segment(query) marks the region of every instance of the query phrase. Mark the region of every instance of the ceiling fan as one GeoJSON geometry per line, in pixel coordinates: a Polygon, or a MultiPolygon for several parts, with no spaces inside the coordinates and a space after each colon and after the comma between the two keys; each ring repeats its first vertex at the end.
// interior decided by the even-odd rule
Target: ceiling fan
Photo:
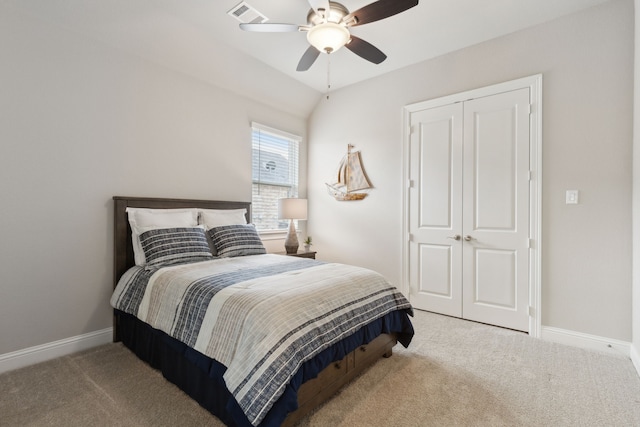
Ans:
{"type": "Polygon", "coordinates": [[[373,63],[378,64],[384,61],[387,56],[376,47],[362,39],[351,34],[350,29],[356,26],[374,22],[398,14],[418,5],[418,0],[378,0],[351,13],[346,7],[339,3],[327,0],[308,0],[311,8],[307,16],[307,25],[272,23],[244,23],[239,25],[242,30],[257,32],[307,32],[307,39],[311,45],[303,55],[298,64],[297,71],[306,71],[311,67],[321,52],[332,53],[345,46],[352,52],[373,63]]]}

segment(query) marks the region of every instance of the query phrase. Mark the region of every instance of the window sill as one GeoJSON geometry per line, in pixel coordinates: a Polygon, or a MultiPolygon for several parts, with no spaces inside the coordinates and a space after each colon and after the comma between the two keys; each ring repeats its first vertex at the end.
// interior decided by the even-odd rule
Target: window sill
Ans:
{"type": "Polygon", "coordinates": [[[259,231],[258,233],[261,239],[266,241],[269,240],[278,240],[286,238],[286,237],[288,230],[270,230],[266,231],[259,231]]]}

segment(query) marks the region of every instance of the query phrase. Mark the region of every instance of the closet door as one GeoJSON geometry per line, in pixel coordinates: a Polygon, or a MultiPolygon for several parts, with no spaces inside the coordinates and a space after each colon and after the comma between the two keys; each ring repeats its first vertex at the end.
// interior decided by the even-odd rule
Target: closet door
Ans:
{"type": "Polygon", "coordinates": [[[463,227],[463,282],[463,318],[524,331],[528,331],[529,271],[529,134],[529,88],[494,95],[464,102],[463,227]]]}
{"type": "Polygon", "coordinates": [[[411,114],[410,165],[412,185],[410,191],[410,231],[411,239],[409,252],[410,264],[411,302],[418,308],[458,317],[462,317],[462,273],[461,269],[462,253],[462,127],[463,111],[462,104],[458,103],[416,112],[411,114]]]}
{"type": "Polygon", "coordinates": [[[528,332],[529,245],[529,89],[525,88],[413,112],[410,117],[411,132],[409,151],[410,186],[409,193],[409,263],[410,301],[417,308],[528,332]]]}

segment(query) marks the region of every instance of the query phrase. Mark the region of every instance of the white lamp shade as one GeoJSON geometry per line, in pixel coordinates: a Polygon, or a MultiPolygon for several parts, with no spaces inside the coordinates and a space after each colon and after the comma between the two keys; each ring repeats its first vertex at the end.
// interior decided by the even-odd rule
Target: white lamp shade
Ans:
{"type": "Polygon", "coordinates": [[[325,22],[327,23],[316,25],[310,29],[307,34],[307,38],[310,44],[320,51],[330,53],[335,52],[347,43],[351,38],[349,31],[345,26],[331,22],[325,22]]]}
{"type": "Polygon", "coordinates": [[[292,219],[305,220],[307,217],[307,199],[289,198],[284,198],[278,200],[278,215],[279,219],[292,219]]]}

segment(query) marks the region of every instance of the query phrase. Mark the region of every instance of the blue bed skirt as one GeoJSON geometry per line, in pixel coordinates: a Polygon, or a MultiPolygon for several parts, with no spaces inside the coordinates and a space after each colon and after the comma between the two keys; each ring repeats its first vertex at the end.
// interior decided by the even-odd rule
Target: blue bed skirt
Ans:
{"type": "MultiPolygon", "coordinates": [[[[228,426],[245,427],[252,426],[227,388],[222,377],[226,370],[225,366],[180,342],[159,330],[155,329],[131,315],[114,309],[118,334],[123,343],[141,359],[156,369],[160,370],[165,378],[176,385],[228,426]]],[[[319,372],[332,363],[343,359],[346,355],[360,346],[370,342],[382,333],[396,333],[399,341],[405,348],[409,345],[414,333],[408,311],[402,310],[390,313],[362,328],[352,335],[333,345],[302,365],[301,369],[297,372],[281,397],[274,405],[260,425],[262,427],[271,427],[280,426],[288,414],[297,409],[297,391],[304,382],[317,376],[319,372]]]]}

